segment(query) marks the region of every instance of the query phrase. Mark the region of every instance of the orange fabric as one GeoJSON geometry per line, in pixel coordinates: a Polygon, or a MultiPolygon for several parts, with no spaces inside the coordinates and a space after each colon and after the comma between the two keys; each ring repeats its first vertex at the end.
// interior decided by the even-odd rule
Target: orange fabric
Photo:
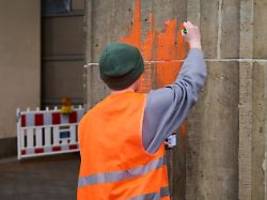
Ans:
{"type": "MultiPolygon", "coordinates": [[[[144,110],[147,95],[131,92],[122,93],[111,95],[98,104],[92,109],[86,113],[79,125],[79,136],[81,160],[80,173],[79,177],[85,177],[99,173],[106,173],[118,171],[123,171],[144,165],[163,156],[165,152],[163,144],[160,148],[154,155],[147,153],[143,147],[142,140],[142,125],[144,110]]],[[[113,182],[104,183],[100,183],[78,187],[78,191],[77,196],[78,200],[125,200],[135,196],[142,195],[148,193],[159,192],[161,187],[165,187],[168,185],[167,168],[165,164],[161,167],[153,170],[143,175],[113,182]]]]}
{"type": "Polygon", "coordinates": [[[162,197],[161,200],[170,200],[170,197],[162,197]]]}

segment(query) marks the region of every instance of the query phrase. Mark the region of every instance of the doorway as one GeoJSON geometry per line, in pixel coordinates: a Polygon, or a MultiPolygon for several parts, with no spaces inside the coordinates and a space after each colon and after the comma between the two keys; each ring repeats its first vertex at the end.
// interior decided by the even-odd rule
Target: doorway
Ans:
{"type": "Polygon", "coordinates": [[[84,71],[83,66],[85,63],[85,34],[84,30],[85,4],[85,0],[42,0],[42,42],[41,40],[42,47],[41,56],[42,60],[41,87],[42,94],[41,101],[42,107],[52,107],[60,105],[62,98],[67,97],[71,99],[73,105],[80,105],[84,103],[83,94],[83,75],[84,71]]]}

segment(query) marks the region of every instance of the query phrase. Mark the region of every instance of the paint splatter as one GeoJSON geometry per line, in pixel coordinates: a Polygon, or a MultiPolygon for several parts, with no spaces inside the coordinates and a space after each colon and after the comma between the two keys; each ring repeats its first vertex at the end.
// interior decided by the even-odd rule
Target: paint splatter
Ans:
{"type": "MultiPolygon", "coordinates": [[[[182,24],[178,25],[179,22],[175,19],[171,19],[166,21],[163,31],[159,31],[154,28],[154,18],[152,14],[150,14],[148,22],[148,30],[145,36],[144,42],[142,39],[142,27],[141,4],[141,0],[135,0],[135,5],[133,19],[133,23],[130,30],[128,35],[125,36],[120,39],[121,41],[135,46],[140,49],[145,60],[148,61],[154,60],[155,61],[164,61],[163,63],[151,64],[145,64],[145,71],[141,78],[139,89],[140,92],[146,92],[150,90],[154,86],[157,88],[162,87],[173,82],[180,70],[181,64],[178,60],[184,59],[186,53],[186,49],[181,32],[183,28],[182,24]]],[[[186,132],[186,127],[185,122],[179,130],[181,139],[184,139],[186,132]]]]}
{"type": "Polygon", "coordinates": [[[185,56],[185,46],[182,35],[180,34],[183,27],[181,26],[177,29],[178,25],[178,21],[176,19],[172,19],[165,22],[165,26],[163,31],[159,31],[154,28],[154,19],[152,14],[150,14],[148,22],[148,30],[145,37],[144,41],[142,41],[142,27],[141,4],[141,0],[136,0],[135,3],[133,22],[131,29],[128,35],[125,36],[120,39],[121,41],[135,46],[140,49],[145,60],[148,61],[154,60],[155,61],[164,61],[164,63],[150,64],[146,64],[145,68],[145,72],[141,78],[141,83],[138,91],[145,92],[149,91],[152,87],[152,83],[154,82],[155,87],[161,87],[171,83],[174,81],[180,69],[181,63],[174,60],[182,60],[185,56]]]}
{"type": "Polygon", "coordinates": [[[177,20],[169,20],[165,22],[165,30],[164,32],[160,32],[157,39],[156,58],[158,60],[165,61],[167,62],[163,63],[157,64],[157,85],[160,87],[164,86],[173,82],[175,79],[177,75],[180,70],[181,63],[173,60],[180,60],[184,58],[185,54],[183,39],[181,35],[181,31],[179,29],[177,32],[177,20]]]}

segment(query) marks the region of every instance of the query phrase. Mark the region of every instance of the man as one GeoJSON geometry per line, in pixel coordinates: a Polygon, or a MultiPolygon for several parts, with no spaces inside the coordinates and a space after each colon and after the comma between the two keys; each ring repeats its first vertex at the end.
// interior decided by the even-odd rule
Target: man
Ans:
{"type": "Polygon", "coordinates": [[[204,83],[206,75],[206,68],[201,50],[200,33],[198,28],[189,22],[183,23],[188,32],[184,37],[189,44],[191,49],[175,82],[167,87],[151,91],[147,94],[136,93],[139,78],[144,70],[144,63],[141,55],[137,48],[125,44],[113,43],[107,46],[100,58],[100,75],[102,79],[111,89],[111,94],[93,108],[84,116],[79,125],[79,136],[81,160],[80,172],[78,184],[78,200],[124,200],[128,199],[135,200],[149,200],[160,199],[165,200],[170,199],[169,195],[167,171],[166,163],[164,157],[165,150],[164,145],[164,141],[176,130],[186,117],[192,106],[197,100],[198,94],[204,83]]]}

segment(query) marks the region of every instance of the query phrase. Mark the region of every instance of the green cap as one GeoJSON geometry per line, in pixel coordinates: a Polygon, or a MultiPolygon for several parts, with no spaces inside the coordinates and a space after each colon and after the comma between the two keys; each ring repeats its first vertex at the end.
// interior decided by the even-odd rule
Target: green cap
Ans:
{"type": "Polygon", "coordinates": [[[136,47],[121,43],[109,43],[103,51],[100,57],[99,63],[100,69],[100,76],[103,81],[108,85],[108,87],[114,90],[120,90],[124,89],[128,87],[136,81],[144,71],[144,62],[142,56],[140,52],[136,47]]]}

